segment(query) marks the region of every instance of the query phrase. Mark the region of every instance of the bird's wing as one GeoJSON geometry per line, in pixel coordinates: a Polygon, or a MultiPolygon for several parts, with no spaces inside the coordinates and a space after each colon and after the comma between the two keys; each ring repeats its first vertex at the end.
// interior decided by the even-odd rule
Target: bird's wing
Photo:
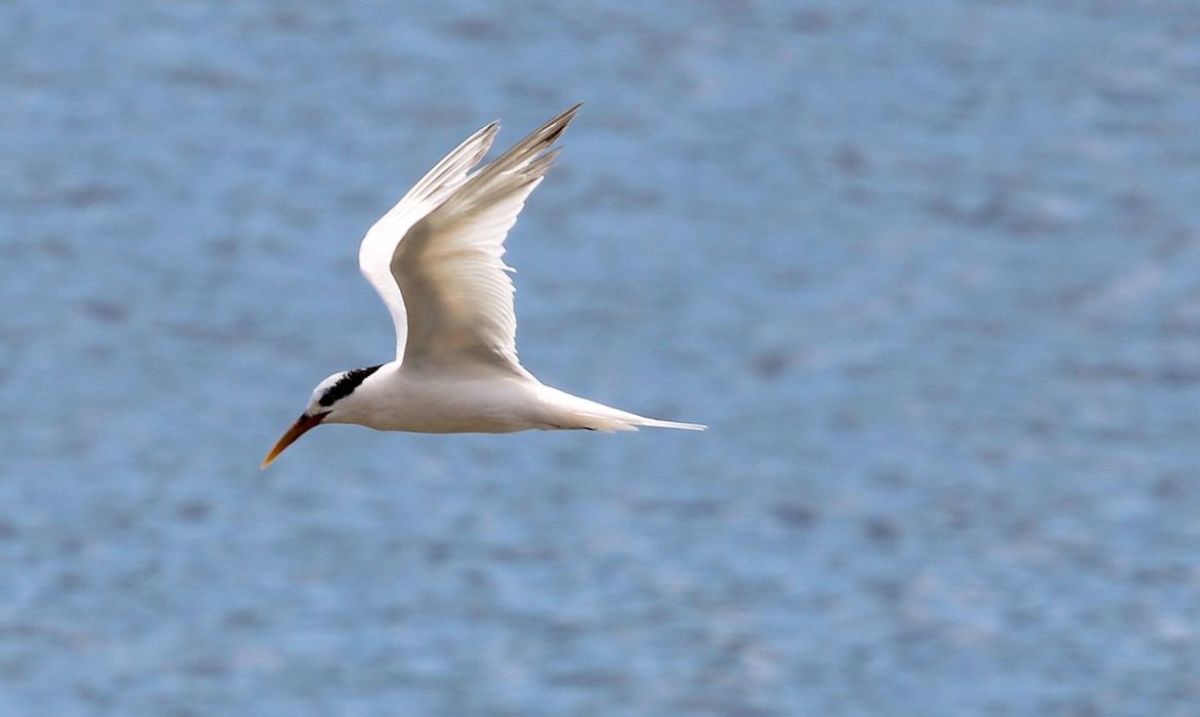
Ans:
{"type": "Polygon", "coordinates": [[[558,149],[550,149],[579,109],[578,104],[546,123],[491,163],[472,175],[454,193],[410,228],[391,259],[391,271],[407,305],[409,337],[403,358],[403,366],[447,371],[468,367],[489,366],[527,375],[518,362],[515,340],[516,324],[510,268],[503,262],[504,242],[526,200],[550,168],[558,149]]]}
{"type": "Polygon", "coordinates": [[[404,300],[390,268],[397,245],[412,226],[433,210],[464,184],[470,170],[480,162],[490,147],[499,127],[496,121],[479,130],[453,150],[422,178],[384,215],[367,232],[360,246],[359,263],[361,272],[384,301],[392,317],[396,335],[396,358],[401,359],[405,350],[407,331],[407,321],[404,300]]]}

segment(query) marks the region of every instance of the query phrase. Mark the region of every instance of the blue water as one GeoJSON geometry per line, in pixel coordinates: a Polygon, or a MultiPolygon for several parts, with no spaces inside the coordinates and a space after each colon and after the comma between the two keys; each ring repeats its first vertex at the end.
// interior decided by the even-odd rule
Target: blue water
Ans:
{"type": "Polygon", "coordinates": [[[593,3],[0,1],[0,406],[0,715],[82,715],[1195,715],[1200,696],[1200,4],[1006,1],[593,3]],[[486,121],[503,118],[505,145],[578,99],[588,102],[510,239],[523,361],[546,382],[644,414],[709,423],[707,434],[412,436],[333,426],[310,433],[265,474],[257,463],[324,375],[389,359],[393,339],[384,308],[356,272],[361,233],[441,155],[486,121]]]}

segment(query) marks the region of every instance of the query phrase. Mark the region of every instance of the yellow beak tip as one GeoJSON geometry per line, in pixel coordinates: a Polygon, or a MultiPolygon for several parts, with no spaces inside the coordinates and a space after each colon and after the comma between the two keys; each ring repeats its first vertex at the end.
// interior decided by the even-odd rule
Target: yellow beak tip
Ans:
{"type": "Polygon", "coordinates": [[[289,446],[305,433],[320,424],[324,419],[324,414],[311,415],[302,414],[283,435],[267,455],[260,466],[260,470],[264,470],[289,446]]]}

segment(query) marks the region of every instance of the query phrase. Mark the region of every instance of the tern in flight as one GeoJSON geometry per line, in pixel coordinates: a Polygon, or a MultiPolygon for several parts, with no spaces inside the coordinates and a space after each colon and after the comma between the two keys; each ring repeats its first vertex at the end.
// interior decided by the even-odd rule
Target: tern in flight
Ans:
{"type": "Polygon", "coordinates": [[[490,147],[500,126],[495,122],[483,127],[445,157],[366,233],[359,250],[359,269],[388,306],[396,331],[396,360],[384,364],[336,373],[318,383],[303,414],[292,424],[265,457],[263,469],[305,432],[323,423],[351,423],[376,429],[430,433],[488,432],[503,433],[534,429],[636,430],[640,426],[700,430],[705,426],[643,417],[545,386],[519,363],[515,342],[516,324],[510,268],[503,262],[504,242],[526,200],[548,172],[559,149],[552,148],[580,107],[576,105],[546,123],[492,162],[473,172],[490,147]]]}

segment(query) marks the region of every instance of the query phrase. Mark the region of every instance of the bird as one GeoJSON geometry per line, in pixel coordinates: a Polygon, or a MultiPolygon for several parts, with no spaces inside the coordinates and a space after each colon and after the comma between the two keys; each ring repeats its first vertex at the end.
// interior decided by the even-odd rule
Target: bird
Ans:
{"type": "Polygon", "coordinates": [[[324,424],[356,424],[379,430],[427,433],[507,433],[532,429],[628,431],[644,427],[704,430],[704,425],[647,418],[544,385],[519,363],[517,348],[512,269],[503,260],[505,240],[529,196],[550,170],[561,148],[554,146],[581,107],[582,102],[557,115],[489,163],[476,170],[500,130],[498,120],[478,130],[442,159],[366,232],[359,249],[359,269],[389,309],[396,335],[396,359],[387,363],[335,373],[317,384],[305,409],[268,452],[261,466],[265,468],[307,431],[324,424]]]}

